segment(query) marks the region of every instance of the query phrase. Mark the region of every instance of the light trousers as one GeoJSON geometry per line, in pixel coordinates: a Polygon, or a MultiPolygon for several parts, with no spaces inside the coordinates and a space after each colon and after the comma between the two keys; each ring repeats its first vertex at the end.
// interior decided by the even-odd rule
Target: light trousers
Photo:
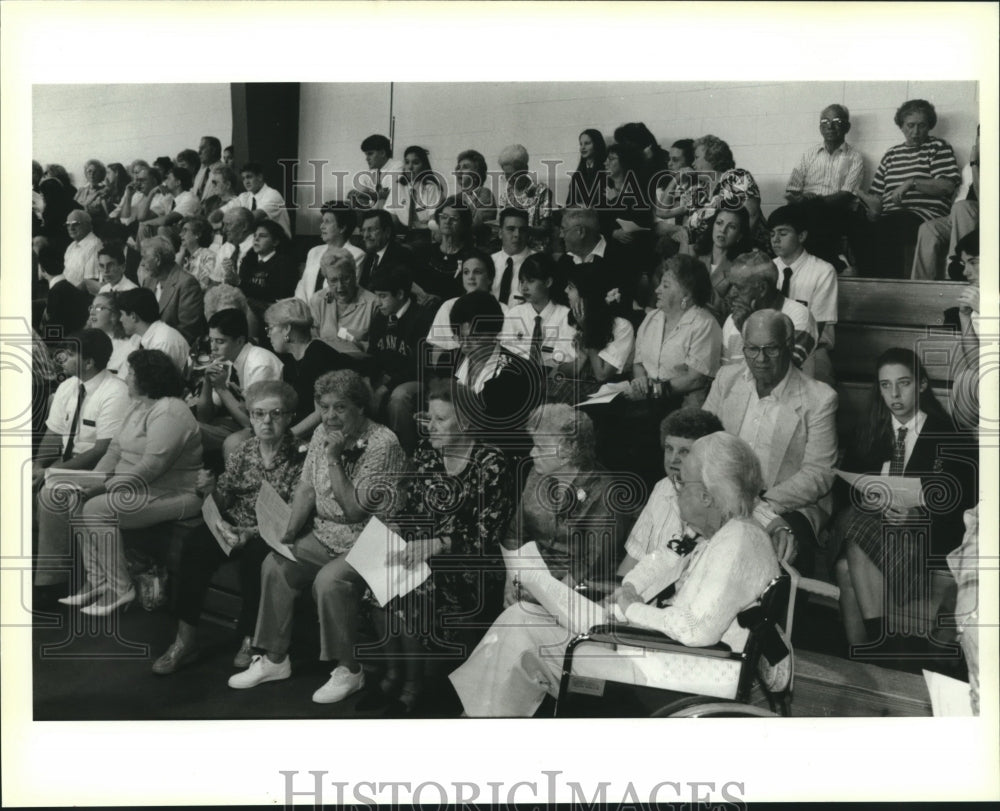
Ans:
{"type": "Polygon", "coordinates": [[[364,587],[364,579],[345,561],[345,555],[335,556],[310,533],[296,541],[293,550],[295,562],[273,552],[265,559],[261,569],[261,595],[253,646],[275,656],[285,656],[290,645],[294,604],[295,599],[310,583],[318,607],[321,649],[320,658],[325,661],[336,660],[340,663],[354,661],[359,609],[364,587]]]}

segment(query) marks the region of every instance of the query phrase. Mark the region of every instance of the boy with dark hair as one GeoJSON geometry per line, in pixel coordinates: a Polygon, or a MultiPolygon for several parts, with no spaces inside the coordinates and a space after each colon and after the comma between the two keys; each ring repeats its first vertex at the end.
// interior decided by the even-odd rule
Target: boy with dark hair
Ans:
{"type": "Polygon", "coordinates": [[[228,436],[244,428],[250,428],[250,420],[244,401],[244,393],[252,383],[264,380],[282,380],[283,364],[271,351],[249,344],[249,330],[246,315],[238,309],[223,309],[215,313],[208,322],[212,362],[205,370],[205,378],[196,408],[196,413],[201,426],[204,447],[208,450],[219,450],[228,436]]]}
{"type": "Polygon", "coordinates": [[[419,306],[411,297],[412,273],[405,265],[377,269],[372,280],[372,289],[377,299],[377,307],[372,320],[369,349],[375,363],[375,371],[372,377],[373,404],[377,417],[394,431],[404,449],[411,454],[415,447],[417,439],[414,415],[419,406],[419,373],[421,365],[421,355],[433,318],[433,312],[419,306]]]}
{"type": "Polygon", "coordinates": [[[834,326],[838,317],[838,281],[836,271],[831,264],[810,254],[805,247],[808,237],[808,213],[799,206],[783,206],[775,210],[767,221],[779,276],[779,288],[782,294],[807,306],[816,322],[818,338],[815,354],[815,379],[834,385],[829,352],[834,346],[834,326]]]}

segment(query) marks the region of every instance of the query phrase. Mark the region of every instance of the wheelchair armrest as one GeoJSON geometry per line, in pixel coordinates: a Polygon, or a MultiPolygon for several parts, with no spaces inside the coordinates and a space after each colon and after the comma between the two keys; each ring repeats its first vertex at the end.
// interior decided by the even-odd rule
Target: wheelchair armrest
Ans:
{"type": "Polygon", "coordinates": [[[733,651],[729,646],[721,642],[710,646],[700,647],[687,646],[658,631],[615,623],[596,626],[580,637],[578,641],[590,641],[639,647],[655,650],[726,659],[741,658],[741,654],[733,651]]]}
{"type": "Polygon", "coordinates": [[[578,584],[573,588],[576,592],[593,601],[597,602],[614,593],[615,589],[621,585],[621,578],[617,578],[612,580],[606,579],[588,579],[578,584]]]}

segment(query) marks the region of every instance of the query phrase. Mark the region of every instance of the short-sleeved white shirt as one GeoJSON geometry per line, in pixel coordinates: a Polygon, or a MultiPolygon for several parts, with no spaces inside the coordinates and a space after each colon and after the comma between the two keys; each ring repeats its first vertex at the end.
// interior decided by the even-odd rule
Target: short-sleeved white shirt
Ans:
{"type": "MultiPolygon", "coordinates": [[[[130,407],[127,384],[105,369],[84,383],[85,395],[75,436],[74,451],[78,454],[91,450],[97,441],[111,439],[118,433],[122,422],[130,407]]],[[[65,451],[78,400],[80,379],[75,376],[64,381],[55,392],[46,423],[48,429],[62,438],[62,446],[65,451]]]]}

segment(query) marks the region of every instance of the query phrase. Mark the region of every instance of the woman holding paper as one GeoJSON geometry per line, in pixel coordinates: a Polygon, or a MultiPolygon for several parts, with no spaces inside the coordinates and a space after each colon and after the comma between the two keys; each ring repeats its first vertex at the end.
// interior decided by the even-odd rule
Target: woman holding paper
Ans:
{"type": "MultiPolygon", "coordinates": [[[[884,606],[888,595],[895,606],[902,606],[920,596],[921,578],[929,576],[926,565],[927,555],[942,556],[959,544],[963,533],[963,512],[977,502],[977,453],[973,436],[958,431],[930,388],[925,370],[913,350],[891,348],[878,357],[867,422],[856,431],[857,442],[845,461],[844,470],[893,477],[919,477],[924,505],[910,508],[885,505],[885,487],[873,483],[868,493],[850,490],[850,502],[834,516],[830,542],[844,551],[836,566],[842,617],[849,645],[876,642],[882,637],[884,606]],[[930,532],[926,543],[921,538],[925,530],[930,532]],[[881,503],[873,507],[869,495],[881,503]]],[[[944,595],[932,595],[933,609],[944,595]]]]}
{"type": "MultiPolygon", "coordinates": [[[[607,612],[579,595],[571,595],[567,614],[555,625],[553,616],[540,607],[519,603],[508,608],[495,623],[466,663],[449,676],[469,717],[533,716],[546,694],[557,695],[565,650],[572,636],[593,624],[617,618],[640,627],[661,631],[684,645],[705,646],[722,641],[741,651],[749,632],[735,620],[739,612],[753,604],[780,569],[768,534],[750,517],[761,485],[760,463],[747,443],[722,431],[697,439],[682,462],[676,500],[680,519],[692,530],[695,537],[679,539],[631,570],[607,612]],[[643,603],[654,580],[660,586],[675,584],[675,595],[665,609],[643,603]]],[[[581,659],[579,675],[642,682],[636,658],[608,656],[581,659]]],[[[530,559],[514,557],[528,588],[552,594],[552,582],[531,568],[530,559]]]]}
{"type": "Polygon", "coordinates": [[[271,550],[260,536],[255,509],[262,482],[268,482],[282,499],[289,500],[300,477],[305,456],[289,428],[295,417],[298,399],[294,389],[287,383],[272,380],[256,382],[247,389],[246,399],[253,435],[240,444],[227,459],[225,471],[217,480],[207,469],[200,472],[197,485],[199,494],[207,497],[206,523],[215,520],[215,525],[204,524],[185,541],[177,581],[177,596],[174,612],[178,620],[176,638],[169,648],[153,665],[153,673],[168,675],[197,658],[197,629],[205,597],[213,574],[222,563],[234,556],[239,559],[242,603],[236,629],[243,642],[233,661],[235,667],[245,668],[250,665],[252,636],[259,606],[261,585],[261,565],[271,550]]]}
{"type": "Polygon", "coordinates": [[[120,529],[138,529],[196,516],[202,505],[196,491],[196,482],[202,462],[202,442],[198,424],[182,399],[185,383],[170,358],[159,350],[139,350],[129,354],[126,381],[133,407],[94,470],[108,477],[102,484],[84,490],[79,497],[83,507],[77,515],[84,526],[73,532],[81,551],[86,579],[80,591],[59,601],[69,606],[84,606],[82,612],[102,617],[132,602],[136,596],[125,561],[120,529]]]}
{"type": "Polygon", "coordinates": [[[408,522],[418,522],[426,527],[421,538],[410,541],[394,561],[410,569],[427,562],[432,574],[412,591],[389,602],[384,609],[393,660],[389,661],[376,703],[398,694],[395,708],[405,715],[411,713],[423,690],[424,649],[469,651],[502,609],[504,582],[500,545],[514,509],[513,477],[503,454],[497,448],[482,444],[461,427],[453,397],[453,382],[446,380],[433,381],[428,397],[429,437],[419,445],[414,455],[415,475],[408,480],[401,516],[408,522]]]}
{"type": "Polygon", "coordinates": [[[550,401],[560,401],[572,404],[594,394],[603,383],[618,380],[631,362],[634,348],[634,331],[630,322],[619,315],[621,298],[618,288],[608,290],[608,282],[604,275],[603,260],[598,258],[594,262],[573,266],[566,288],[570,311],[568,318],[569,324],[575,330],[573,340],[573,357],[560,363],[549,380],[548,397],[550,401]]]}
{"type": "Polygon", "coordinates": [[[352,370],[340,370],[322,375],[316,382],[314,394],[321,421],[313,433],[300,480],[293,497],[289,523],[279,543],[291,546],[287,557],[273,553],[264,560],[261,573],[262,588],[253,647],[262,653],[253,656],[248,669],[231,677],[228,686],[242,690],[269,681],[288,678],[292,673],[288,657],[294,601],[298,594],[310,584],[317,603],[320,623],[321,659],[338,661],[329,681],[312,695],[316,703],[334,703],[363,688],[365,676],[355,656],[356,629],[364,582],[345,557],[372,514],[392,511],[399,482],[407,467],[405,455],[393,431],[368,419],[372,392],[362,377],[352,370]],[[313,520],[312,529],[303,533],[310,516],[313,520]]]}

